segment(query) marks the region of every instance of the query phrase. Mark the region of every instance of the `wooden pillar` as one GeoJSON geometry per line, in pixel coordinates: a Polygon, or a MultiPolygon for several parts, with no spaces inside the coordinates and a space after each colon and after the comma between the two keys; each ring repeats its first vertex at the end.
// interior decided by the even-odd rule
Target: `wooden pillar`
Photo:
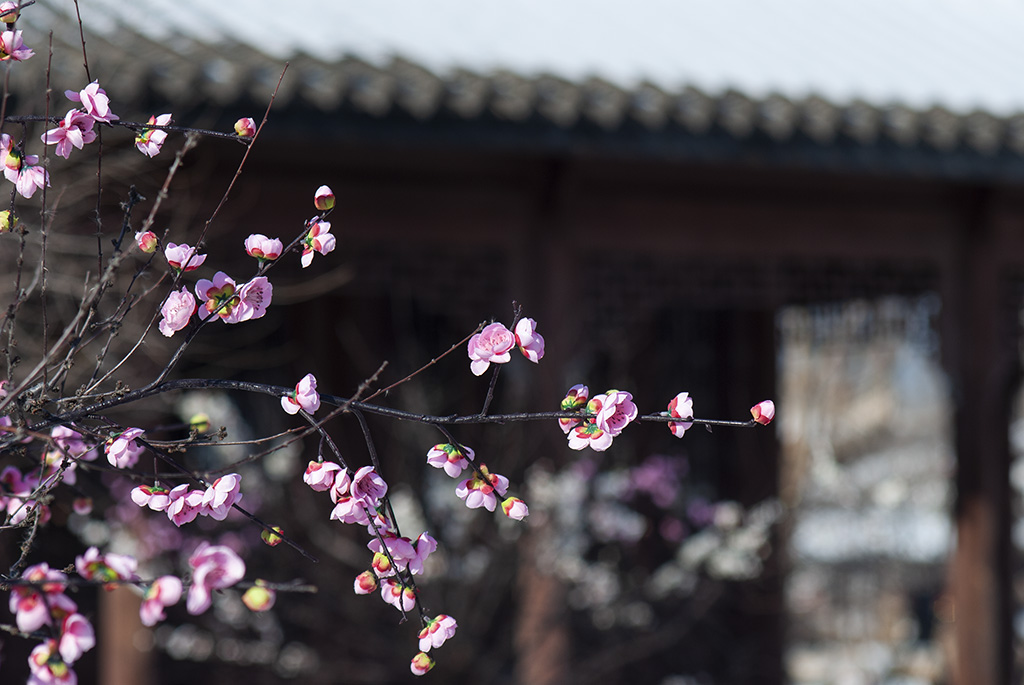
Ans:
{"type": "Polygon", "coordinates": [[[151,651],[143,651],[138,644],[140,638],[151,639],[150,630],[142,626],[139,614],[141,598],[128,587],[121,586],[109,591],[100,591],[99,653],[99,681],[107,685],[145,685],[151,681],[151,651]]]}
{"type": "Polygon", "coordinates": [[[958,540],[950,570],[949,592],[953,608],[954,650],[950,656],[952,682],[958,685],[1009,684],[1011,676],[1011,638],[1012,595],[1010,591],[1010,566],[1009,411],[1018,368],[1011,305],[1006,300],[1000,272],[1003,252],[991,214],[990,193],[982,191],[976,196],[960,241],[943,278],[942,350],[953,381],[956,405],[957,501],[955,509],[958,540]]]}

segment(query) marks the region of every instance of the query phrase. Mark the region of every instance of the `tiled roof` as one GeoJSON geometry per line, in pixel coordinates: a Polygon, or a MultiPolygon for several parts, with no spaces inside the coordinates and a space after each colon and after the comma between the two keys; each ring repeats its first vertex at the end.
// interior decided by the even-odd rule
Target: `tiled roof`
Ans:
{"type": "MultiPolygon", "coordinates": [[[[248,96],[264,101],[286,60],[292,64],[278,101],[330,111],[345,105],[377,116],[396,108],[425,119],[445,110],[470,119],[486,112],[514,121],[538,116],[564,128],[585,120],[611,130],[630,120],[653,130],[672,125],[700,134],[715,125],[739,139],[758,130],[779,141],[801,134],[825,144],[842,137],[862,144],[883,141],[948,150],[963,146],[988,155],[1003,150],[1024,154],[1024,5],[1004,0],[859,0],[855,4],[809,0],[645,0],[626,4],[609,0],[506,0],[500,3],[463,0],[318,0],[201,2],[197,0],[81,0],[91,66],[111,95],[122,100],[150,93],[179,105],[207,101],[228,105],[248,96]]],[[[36,84],[45,59],[45,30],[55,30],[55,79],[61,88],[84,80],[72,0],[38,0],[18,24],[40,56],[29,62],[37,71],[14,72],[16,82],[36,84]]]]}

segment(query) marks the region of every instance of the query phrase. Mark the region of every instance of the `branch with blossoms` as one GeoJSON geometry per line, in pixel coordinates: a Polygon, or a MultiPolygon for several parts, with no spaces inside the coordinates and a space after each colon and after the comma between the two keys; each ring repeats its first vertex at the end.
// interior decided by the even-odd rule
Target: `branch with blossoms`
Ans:
{"type": "MultiPolygon", "coordinates": [[[[519,354],[534,365],[542,363],[546,346],[535,319],[526,317],[514,302],[511,325],[489,322],[397,382],[379,388],[384,364],[348,397],[321,392],[316,375],[307,372],[293,387],[217,378],[171,378],[199,336],[216,336],[220,325],[247,325],[264,317],[274,301],[273,269],[292,255],[305,270],[334,252],[338,244],[330,220],[337,199],[327,184],[311,192],[315,215],[295,221],[294,233],[283,237],[252,233],[237,248],[256,261],[255,275],[244,281],[210,265],[227,263],[232,257],[205,253],[205,240],[266,120],[238,119],[231,133],[174,126],[170,112],[152,116],[145,124],[121,120],[105,90],[87,74],[88,86],[63,93],[75,105],[60,117],[0,116],[0,123],[21,126],[21,138],[0,132],[0,165],[13,188],[9,208],[0,212],[0,232],[19,235],[14,292],[0,328],[8,363],[7,378],[0,381],[0,529],[24,531],[24,537],[0,583],[8,591],[17,634],[40,642],[29,656],[30,683],[75,683],[74,664],[96,644],[96,630],[66,591],[74,587],[127,585],[143,591],[139,621],[149,627],[166,620],[165,609],[184,599],[187,613],[195,617],[209,610],[218,592],[234,587],[247,588],[242,601],[251,611],[269,611],[278,591],[311,592],[317,589],[299,581],[245,580],[249,568],[237,549],[201,537],[182,560],[183,573],[140,579],[140,558],[92,546],[75,560],[76,579],[44,562],[29,563],[53,522],[52,505],[69,495],[73,513],[87,517],[94,505],[78,481],[105,479],[114,508],[130,501],[132,514],[183,531],[213,529],[233,513],[241,514],[269,547],[284,542],[315,563],[316,557],[280,527],[243,507],[242,467],[307,439],[318,440],[317,458],[309,460],[300,478],[313,492],[326,492],[332,504],[328,520],[365,530],[364,568],[352,581],[356,595],[375,593],[399,611],[402,623],[414,614],[420,627],[410,671],[421,676],[433,667],[433,653],[456,635],[458,624],[452,616],[427,612],[418,583],[430,570],[429,558],[445,543],[425,530],[415,537],[403,535],[385,471],[394,456],[380,454],[366,415],[434,428],[444,440],[426,448],[425,463],[457,481],[453,494],[469,509],[484,509],[521,522],[531,513],[510,479],[487,464],[454,433],[463,426],[537,422],[559,425],[571,450],[607,451],[631,423],[663,423],[679,439],[693,426],[743,428],[769,424],[775,407],[769,399],[755,404],[747,421],[696,418],[689,393],[679,392],[662,411],[641,414],[631,392],[614,389],[595,394],[584,384],[574,385],[553,411],[490,413],[501,369],[519,354]],[[135,231],[133,211],[145,199],[134,186],[127,190],[113,254],[104,260],[100,214],[97,209],[97,270],[85,275],[83,291],[58,335],[48,330],[46,278],[25,285],[28,224],[17,211],[41,189],[40,231],[44,237],[38,272],[45,275],[46,239],[56,218],[46,199],[51,170],[45,150],[66,159],[100,140],[103,128],[131,130],[134,146],[149,162],[160,155],[171,134],[186,134],[147,217],[135,231]],[[227,444],[228,429],[212,432],[208,417],[194,416],[183,426],[150,425],[141,420],[140,402],[186,391],[225,391],[269,397],[300,424],[282,433],[250,441],[260,448],[216,469],[193,469],[186,457],[199,448],[227,444]],[[152,230],[182,159],[202,136],[241,142],[246,148],[237,172],[197,237],[152,230]],[[429,414],[387,406],[378,399],[443,361],[464,344],[472,376],[491,374],[479,413],[429,414]],[[24,324],[23,308],[37,298],[44,313],[40,349],[25,372],[18,368],[17,326],[24,324]],[[345,457],[327,423],[351,415],[358,424],[368,464],[345,457]],[[148,376],[131,372],[134,354],[145,349],[153,329],[177,345],[148,376]],[[38,142],[27,134],[30,124],[56,124],[38,136],[44,156],[29,153],[38,142]],[[75,364],[88,366],[85,381],[68,393],[75,364]],[[85,350],[98,343],[101,352],[86,365],[85,350]],[[112,352],[127,337],[127,351],[112,352]]],[[[30,3],[1,2],[0,60],[11,66],[34,56],[14,22],[30,3]]],[[[105,178],[97,160],[98,193],[105,178]]]]}

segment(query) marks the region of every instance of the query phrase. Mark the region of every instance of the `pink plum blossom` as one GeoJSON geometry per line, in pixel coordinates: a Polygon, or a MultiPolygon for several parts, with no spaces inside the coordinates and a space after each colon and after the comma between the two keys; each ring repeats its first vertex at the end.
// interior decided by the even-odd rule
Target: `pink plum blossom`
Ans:
{"type": "Polygon", "coordinates": [[[238,301],[233,308],[230,315],[223,320],[227,323],[236,323],[244,321],[259,319],[264,315],[272,299],[273,291],[272,285],[266,277],[258,276],[241,286],[238,292],[238,301]]]}
{"type": "Polygon", "coordinates": [[[281,398],[282,409],[290,414],[296,414],[300,409],[311,414],[316,412],[320,406],[320,400],[319,395],[316,391],[317,383],[315,376],[311,372],[301,379],[295,387],[295,391],[281,398]]]}
{"type": "Polygon", "coordinates": [[[120,119],[110,109],[108,96],[103,89],[99,86],[97,80],[93,82],[77,93],[70,90],[65,91],[66,97],[75,102],[80,102],[87,113],[97,121],[108,123],[120,119]]]}
{"type": "Polygon", "coordinates": [[[180,291],[170,293],[161,308],[162,318],[158,326],[160,332],[167,337],[171,337],[176,332],[186,327],[190,319],[198,311],[198,305],[196,300],[184,285],[180,291]]]}
{"type": "Polygon", "coordinates": [[[234,125],[234,130],[238,136],[250,138],[254,137],[256,130],[256,126],[254,120],[251,118],[239,118],[234,125]]]}
{"type": "Polygon", "coordinates": [[[62,624],[58,650],[63,661],[68,664],[74,663],[87,651],[95,647],[95,633],[92,625],[85,617],[78,613],[74,613],[65,617],[62,624]]]}
{"type": "Polygon", "coordinates": [[[588,403],[588,408],[595,411],[595,422],[599,428],[613,436],[619,435],[626,426],[638,416],[638,410],[633,401],[631,393],[615,390],[609,390],[606,394],[597,396],[588,403]]]}
{"type": "Polygon", "coordinates": [[[300,261],[303,268],[308,267],[311,263],[315,252],[325,255],[334,250],[336,245],[336,240],[334,235],[330,233],[331,223],[313,218],[307,223],[310,227],[303,241],[303,249],[300,261]]]}
{"type": "MultiPolygon", "coordinates": [[[[692,419],[694,415],[692,398],[689,397],[687,392],[680,392],[668,403],[668,411],[669,415],[675,418],[686,419],[692,419]]],[[[692,422],[687,420],[680,422],[668,422],[668,427],[674,436],[678,438],[682,438],[685,432],[692,426],[692,422]]]]}
{"type": "Polygon", "coordinates": [[[78,458],[88,461],[93,461],[99,456],[95,451],[95,446],[84,439],[81,433],[63,425],[54,427],[51,431],[51,437],[60,448],[72,458],[78,458]]]}
{"type": "Polygon", "coordinates": [[[34,55],[34,51],[25,46],[22,37],[22,30],[15,31],[3,31],[0,35],[0,61],[23,61],[29,59],[34,55]]]}
{"type": "Polygon", "coordinates": [[[753,406],[750,411],[755,422],[762,425],[767,425],[773,420],[775,413],[775,406],[773,400],[765,400],[753,406]]]}
{"type": "Polygon", "coordinates": [[[240,474],[233,473],[217,478],[204,493],[201,505],[201,514],[207,515],[216,520],[224,520],[234,504],[243,499],[240,490],[240,474]]]}
{"type": "Polygon", "coordinates": [[[508,363],[511,358],[509,352],[515,344],[515,336],[501,324],[496,322],[487,326],[478,334],[472,336],[468,344],[468,355],[471,360],[471,370],[474,375],[479,376],[485,372],[491,363],[508,363]]]}
{"type": "Polygon", "coordinates": [[[136,571],[139,562],[132,556],[112,553],[100,554],[96,547],[90,547],[84,555],[77,556],[75,562],[76,569],[79,575],[86,579],[105,583],[120,580],[131,580],[137,578],[136,571]]]}
{"type": "Polygon", "coordinates": [[[384,555],[384,548],[388,549],[386,556],[390,556],[400,567],[404,568],[409,560],[415,557],[416,551],[412,543],[408,538],[402,537],[392,534],[384,534],[371,540],[367,544],[368,549],[378,554],[384,555]],[[383,546],[380,540],[383,539],[383,546]]]}
{"type": "Polygon", "coordinates": [[[256,580],[257,584],[247,589],[242,598],[243,604],[253,612],[262,612],[270,610],[274,605],[276,598],[276,592],[271,588],[260,585],[260,581],[256,580]]]}
{"type": "Polygon", "coordinates": [[[516,497],[509,497],[502,502],[501,507],[506,516],[514,520],[522,520],[528,516],[529,512],[527,505],[520,499],[516,497]]]}
{"type": "Polygon", "coordinates": [[[437,444],[430,449],[427,454],[427,463],[434,468],[443,468],[448,476],[455,478],[459,476],[475,455],[473,450],[467,447],[463,447],[465,452],[455,445],[449,444],[437,444]]]}
{"type": "Polygon", "coordinates": [[[335,506],[330,515],[330,520],[337,520],[343,523],[350,524],[368,525],[369,521],[369,516],[366,503],[359,499],[349,496],[343,496],[338,499],[335,506]]]}
{"type": "Polygon", "coordinates": [[[321,185],[315,193],[314,202],[316,209],[323,211],[328,210],[333,208],[335,204],[335,197],[331,188],[326,185],[321,185]]]}
{"type": "Polygon", "coordinates": [[[30,155],[25,158],[28,164],[22,168],[15,183],[17,192],[27,199],[31,198],[37,189],[41,189],[45,186],[50,186],[48,173],[42,166],[36,165],[38,157],[34,155],[30,155]]]}
{"type": "Polygon", "coordinates": [[[77,685],[77,675],[63,659],[60,655],[57,641],[53,639],[48,639],[35,647],[30,654],[28,661],[31,674],[26,685],[77,685]]]}
{"type": "Polygon", "coordinates": [[[542,336],[536,332],[536,323],[534,319],[530,318],[522,318],[517,324],[515,330],[515,342],[521,353],[530,361],[536,363],[544,356],[544,340],[542,336]]]}
{"type": "Polygon", "coordinates": [[[146,506],[155,511],[165,511],[171,502],[169,495],[170,491],[158,485],[150,486],[142,485],[133,489],[130,494],[132,501],[140,507],[146,506]]]}
{"type": "Polygon", "coordinates": [[[386,483],[376,472],[373,466],[364,466],[354,473],[350,490],[352,497],[365,503],[368,508],[376,509],[379,500],[387,493],[388,487],[386,483]]]}
{"type": "Polygon", "coordinates": [[[108,439],[105,444],[105,452],[109,463],[117,468],[132,468],[137,462],[139,457],[145,449],[134,440],[145,433],[141,428],[129,428],[115,437],[108,439]]]}
{"type": "MultiPolygon", "coordinates": [[[[578,411],[582,409],[586,406],[589,395],[589,390],[586,385],[578,384],[571,387],[565,398],[562,401],[560,407],[561,411],[578,411]]],[[[560,427],[566,434],[581,423],[581,419],[564,418],[559,420],[560,427]]]]}
{"type": "Polygon", "coordinates": [[[408,569],[411,574],[418,575],[423,573],[423,566],[426,560],[437,548],[437,541],[425,531],[417,539],[415,543],[415,553],[408,563],[408,569]]]}
{"type": "Polygon", "coordinates": [[[168,492],[169,502],[165,510],[169,519],[178,527],[193,521],[200,514],[205,493],[204,491],[190,490],[188,484],[182,484],[168,492]]]}
{"type": "Polygon", "coordinates": [[[207,255],[200,255],[196,253],[196,249],[186,244],[168,243],[164,253],[169,265],[173,268],[179,271],[183,270],[187,272],[197,269],[203,264],[206,259],[207,255]]]}
{"type": "Polygon", "coordinates": [[[406,612],[410,611],[414,608],[416,600],[416,594],[412,587],[408,586],[404,586],[396,580],[389,578],[381,579],[381,593],[384,601],[396,607],[399,611],[406,612]]]}
{"type": "Polygon", "coordinates": [[[39,163],[39,158],[35,155],[25,155],[15,146],[12,138],[7,134],[0,134],[0,158],[4,168],[3,172],[6,179],[14,184],[18,193],[26,198],[31,198],[36,190],[49,185],[48,172],[39,163]]]}
{"type": "Polygon", "coordinates": [[[244,577],[246,569],[244,561],[231,549],[225,546],[214,546],[203,540],[189,558],[189,564],[192,569],[192,585],[187,594],[186,609],[190,614],[197,615],[206,611],[211,605],[211,591],[232,586],[244,577]]]}
{"type": "Polygon", "coordinates": [[[346,469],[340,469],[335,475],[334,480],[329,489],[332,501],[336,504],[340,502],[343,498],[351,497],[351,477],[349,473],[346,469]]]}
{"type": "Polygon", "coordinates": [[[303,476],[303,481],[315,491],[325,491],[330,489],[334,485],[336,473],[342,470],[338,464],[328,461],[311,461],[308,464],[303,476]]]}
{"type": "Polygon", "coordinates": [[[435,663],[432,657],[422,651],[413,657],[410,667],[412,673],[417,676],[421,676],[426,674],[434,667],[435,663]]]}
{"type": "Polygon", "coordinates": [[[45,625],[51,625],[51,618],[62,620],[64,616],[77,611],[77,605],[63,593],[67,577],[64,573],[52,569],[44,562],[26,568],[21,577],[24,581],[31,581],[36,585],[17,585],[13,587],[9,602],[9,610],[15,614],[18,629],[27,633],[33,632],[45,625]]]}
{"type": "Polygon", "coordinates": [[[164,608],[179,602],[183,588],[181,580],[175,576],[167,575],[157,579],[146,589],[140,609],[140,617],[143,625],[150,627],[166,618],[164,608]]]}
{"type": "Polygon", "coordinates": [[[446,641],[454,636],[457,628],[457,623],[453,617],[442,614],[432,619],[428,619],[425,626],[420,632],[418,636],[419,640],[419,649],[423,652],[427,652],[431,649],[441,647],[446,641]]]}
{"type": "Polygon", "coordinates": [[[84,145],[93,142],[98,135],[93,129],[96,121],[89,115],[77,109],[71,109],[60,122],[57,128],[49,130],[41,136],[43,142],[47,145],[56,145],[56,154],[67,159],[73,147],[81,150],[84,145]]]}
{"type": "Polygon", "coordinates": [[[507,478],[498,474],[491,474],[483,463],[479,467],[480,473],[474,473],[473,477],[460,482],[456,489],[456,495],[465,501],[466,506],[471,509],[482,507],[493,513],[497,505],[496,493],[503,496],[507,491],[509,483],[507,478]]]}
{"type": "Polygon", "coordinates": [[[235,281],[223,272],[218,271],[212,281],[207,279],[200,279],[195,286],[195,293],[199,300],[204,303],[198,310],[200,319],[204,320],[213,314],[226,321],[231,318],[233,309],[240,302],[237,294],[235,281]]]}
{"type": "Polygon", "coordinates": [[[135,236],[136,243],[141,251],[148,254],[155,252],[159,242],[158,238],[154,232],[150,231],[146,231],[144,232],[137,232],[135,236]]]}
{"type": "Polygon", "coordinates": [[[378,582],[377,578],[372,571],[364,571],[357,576],[354,582],[354,591],[356,594],[363,595],[369,594],[376,590],[378,586],[378,582]]]}
{"type": "Polygon", "coordinates": [[[247,254],[262,261],[268,261],[277,259],[283,250],[283,244],[281,240],[277,238],[272,239],[262,234],[250,234],[244,243],[247,254]]]}
{"type": "Polygon", "coordinates": [[[612,435],[598,427],[591,419],[579,425],[573,427],[568,434],[568,446],[574,450],[580,450],[589,447],[595,451],[605,451],[611,446],[613,439],[612,435]]]}
{"type": "Polygon", "coordinates": [[[136,135],[135,142],[137,149],[144,154],[151,158],[159,154],[168,134],[166,130],[150,128],[150,126],[165,126],[171,124],[171,113],[167,113],[156,116],[151,116],[147,122],[148,126],[144,128],[136,135]]]}

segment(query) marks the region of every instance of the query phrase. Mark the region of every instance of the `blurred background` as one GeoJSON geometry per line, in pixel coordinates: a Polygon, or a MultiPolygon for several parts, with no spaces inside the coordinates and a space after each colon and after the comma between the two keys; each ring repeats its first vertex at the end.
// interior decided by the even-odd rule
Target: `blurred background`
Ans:
{"type": "MultiPolygon", "coordinates": [[[[968,684],[1020,682],[1024,672],[1024,411],[1018,398],[1024,283],[1024,5],[1007,0],[822,3],[809,0],[622,3],[522,0],[482,5],[461,0],[291,3],[82,0],[89,67],[124,120],[171,112],[177,124],[227,131],[241,115],[259,119],[287,63],[266,127],[205,245],[210,264],[234,274],[252,268],[240,247],[249,232],[292,238],[312,214],[312,191],[325,182],[337,192],[337,251],[302,271],[293,257],[274,270],[275,301],[265,318],[244,326],[205,329],[179,372],[289,384],[312,370],[324,391],[346,396],[388,359],[387,382],[400,379],[491,318],[510,323],[515,299],[548,341],[540,367],[517,360],[503,371],[494,410],[552,410],[572,384],[630,390],[644,412],[660,411],[678,391],[689,391],[698,417],[744,419],[749,405],[774,397],[780,411],[767,431],[691,431],[679,442],[658,426],[633,427],[605,454],[571,452],[553,425],[467,428],[456,436],[513,483],[532,509],[525,526],[467,511],[423,457],[441,436],[423,427],[370,420],[405,534],[431,530],[443,545],[422,587],[429,611],[456,616],[461,631],[439,652],[434,681],[450,683],[619,683],[968,684]]],[[[286,547],[266,549],[241,519],[206,531],[177,531],[129,506],[67,520],[78,539],[61,548],[69,561],[82,544],[108,544],[143,556],[152,572],[172,570],[191,536],[212,535],[245,549],[250,571],[279,582],[301,577],[321,587],[316,597],[282,595],[271,615],[250,615],[229,590],[200,622],[179,611],[153,632],[136,625],[131,593],[104,594],[95,610],[113,639],[94,658],[98,682],[407,683],[416,630],[375,597],[353,597],[350,582],[368,564],[364,534],[327,520],[330,503],[298,481],[315,442],[253,463],[242,473],[246,503],[293,534],[321,560],[313,566],[286,547]]],[[[18,22],[37,57],[11,71],[8,112],[42,114],[47,32],[53,31],[51,112],[64,113],[60,92],[87,84],[73,2],[38,0],[18,22]]],[[[189,155],[161,221],[175,242],[193,242],[231,178],[243,148],[207,138],[189,155]]],[[[250,437],[293,425],[266,398],[205,394],[162,398],[143,410],[156,422],[204,411],[233,435],[250,437]]],[[[458,352],[385,399],[390,406],[437,414],[478,411],[486,389],[458,352]]],[[[113,227],[128,183],[152,198],[182,137],[172,135],[155,161],[140,157],[123,131],[104,134],[104,209],[113,227]]],[[[51,159],[58,218],[94,207],[94,161],[51,159]]],[[[74,256],[95,249],[85,220],[78,235],[52,241],[69,256],[66,289],[55,278],[52,296],[70,303],[81,287],[74,256]]],[[[369,463],[358,426],[348,418],[329,425],[351,464],[369,463]]],[[[220,469],[248,453],[226,448],[190,453],[193,468],[220,469]]],[[[170,349],[152,338],[137,373],[152,374],[170,349]]],[[[96,498],[127,488],[106,476],[93,484],[96,498]]]]}

